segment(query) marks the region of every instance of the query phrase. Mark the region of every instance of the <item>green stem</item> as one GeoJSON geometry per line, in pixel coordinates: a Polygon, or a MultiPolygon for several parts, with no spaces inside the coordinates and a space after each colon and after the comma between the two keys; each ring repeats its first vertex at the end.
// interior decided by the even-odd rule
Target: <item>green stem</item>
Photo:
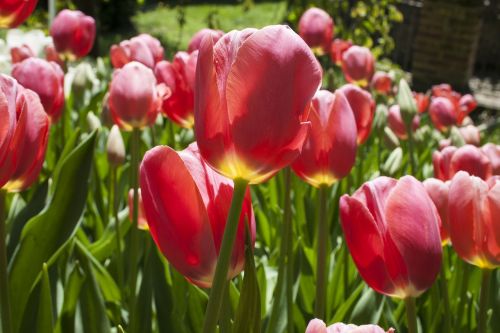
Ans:
{"type": "Polygon", "coordinates": [[[286,248],[285,247],[286,267],[286,285],[287,331],[289,333],[293,333],[294,329],[293,316],[293,248],[293,227],[291,215],[291,175],[290,168],[286,168],[284,172],[285,176],[285,185],[284,216],[284,241],[286,248]]]}
{"type": "Polygon", "coordinates": [[[349,251],[344,237],[344,249],[342,258],[343,260],[342,265],[343,263],[343,284],[344,300],[348,299],[349,290],[348,292],[349,286],[349,251]]]}
{"type": "Polygon", "coordinates": [[[316,238],[317,240],[317,265],[316,290],[315,317],[321,319],[325,319],[326,291],[327,265],[327,244],[329,232],[326,215],[327,203],[327,194],[328,186],[322,185],[319,189],[319,221],[316,238]]]}
{"type": "Polygon", "coordinates": [[[408,138],[408,152],[410,164],[411,175],[415,176],[416,174],[417,169],[416,164],[414,153],[414,148],[413,131],[411,123],[407,128],[408,138]]]}
{"type": "Polygon", "coordinates": [[[469,282],[470,269],[471,269],[470,265],[466,264],[463,267],[461,286],[460,295],[460,300],[458,306],[457,315],[456,320],[457,318],[456,327],[456,331],[460,331],[463,314],[465,309],[466,299],[467,290],[469,282]]]}
{"type": "Polygon", "coordinates": [[[407,318],[408,333],[417,333],[417,321],[416,308],[415,299],[412,297],[408,297],[403,300],[405,301],[407,318]]]}
{"type": "Polygon", "coordinates": [[[133,316],[135,307],[136,295],[137,276],[138,272],[139,250],[138,208],[138,169],[140,156],[140,129],[134,128],[131,138],[131,168],[130,173],[131,185],[133,189],[133,215],[130,239],[130,254],[131,260],[129,283],[130,300],[129,309],[132,311],[131,316],[133,316]]]}
{"type": "Polygon", "coordinates": [[[482,274],[482,280],[480,298],[479,310],[478,317],[478,328],[477,333],[485,333],[487,330],[487,318],[488,302],[491,277],[492,270],[487,269],[483,269],[482,274]]]}
{"type": "Polygon", "coordinates": [[[451,332],[451,315],[449,299],[448,285],[446,277],[446,272],[445,261],[443,261],[441,268],[440,284],[440,288],[442,293],[442,295],[444,302],[444,313],[445,319],[444,317],[445,325],[445,332],[451,332]]]}
{"type": "Polygon", "coordinates": [[[0,189],[0,301],[1,317],[0,317],[2,325],[3,333],[12,333],[11,312],[9,297],[8,275],[7,266],[6,230],[6,192],[0,189]]]}
{"type": "Polygon", "coordinates": [[[227,274],[233,247],[239,222],[239,218],[241,213],[245,193],[248,185],[248,181],[241,179],[234,179],[234,190],[230,210],[228,215],[216,268],[212,287],[206,311],[203,329],[203,333],[215,333],[222,302],[224,291],[228,282],[227,274]]]}
{"type": "Polygon", "coordinates": [[[230,297],[229,288],[225,288],[224,293],[224,297],[222,307],[222,314],[220,322],[220,333],[231,333],[232,331],[231,320],[231,311],[232,313],[231,305],[231,301],[230,297]]]}
{"type": "Polygon", "coordinates": [[[123,290],[123,264],[121,250],[122,250],[120,228],[119,224],[118,211],[119,199],[118,190],[117,171],[117,167],[111,166],[111,174],[110,176],[111,180],[110,196],[110,200],[109,204],[111,208],[111,215],[114,219],[115,223],[116,245],[116,259],[118,284],[120,291],[123,290]]]}

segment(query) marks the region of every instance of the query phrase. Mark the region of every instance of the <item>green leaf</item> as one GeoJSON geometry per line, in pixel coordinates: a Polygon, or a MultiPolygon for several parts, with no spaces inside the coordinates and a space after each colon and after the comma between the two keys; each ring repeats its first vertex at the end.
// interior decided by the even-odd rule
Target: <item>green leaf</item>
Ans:
{"type": "Polygon", "coordinates": [[[261,308],[260,293],[254,259],[253,248],[248,231],[246,232],[245,253],[245,266],[243,283],[240,295],[240,299],[236,313],[234,327],[234,332],[243,333],[259,333],[261,328],[261,308]]]}
{"type": "Polygon", "coordinates": [[[69,154],[59,162],[58,172],[54,177],[54,192],[47,205],[41,213],[29,221],[23,230],[19,247],[10,265],[10,293],[16,297],[11,297],[12,317],[15,332],[19,329],[21,318],[32,287],[44,263],[62,246],[66,243],[76,231],[84,209],[88,187],[88,179],[92,162],[92,157],[96,133],[89,136],[69,154]]]}
{"type": "Polygon", "coordinates": [[[37,319],[37,333],[53,333],[53,323],[52,304],[52,300],[50,282],[48,272],[47,264],[43,263],[43,270],[41,282],[41,288],[40,292],[38,312],[37,319]]]}
{"type": "MultiPolygon", "coordinates": [[[[110,224],[108,224],[101,237],[95,242],[89,245],[88,249],[97,260],[102,261],[112,256],[117,247],[115,222],[113,218],[110,224]]],[[[132,225],[129,219],[129,215],[128,208],[124,209],[118,215],[120,233],[123,239],[132,225]]]]}
{"type": "Polygon", "coordinates": [[[328,322],[330,322],[334,323],[343,321],[347,319],[348,318],[347,314],[351,309],[361,293],[363,291],[364,285],[363,283],[360,283],[356,289],[349,297],[339,308],[336,312],[333,318],[328,322]]]}
{"type": "MultiPolygon", "coordinates": [[[[130,318],[131,318],[129,330],[130,333],[152,333],[152,303],[153,297],[152,292],[153,258],[155,250],[150,248],[147,252],[149,252],[147,256],[140,289],[134,311],[130,318]]],[[[149,247],[154,246],[151,239],[147,240],[149,247]]]]}

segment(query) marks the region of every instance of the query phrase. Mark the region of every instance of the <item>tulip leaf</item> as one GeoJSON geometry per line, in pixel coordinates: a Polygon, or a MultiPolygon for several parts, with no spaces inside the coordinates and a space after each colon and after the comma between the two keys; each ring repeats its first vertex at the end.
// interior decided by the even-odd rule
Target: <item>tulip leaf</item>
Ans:
{"type": "MultiPolygon", "coordinates": [[[[138,297],[135,306],[134,312],[131,316],[130,326],[128,331],[131,333],[152,333],[152,303],[153,299],[152,288],[153,263],[154,249],[149,248],[147,255],[141,284],[138,297]]],[[[151,239],[147,239],[149,247],[152,247],[151,239]]]]}
{"type": "MultiPolygon", "coordinates": [[[[110,257],[117,248],[116,233],[115,221],[114,218],[106,228],[101,236],[96,242],[92,243],[88,246],[88,249],[93,256],[99,261],[102,261],[110,257]]],[[[129,219],[129,214],[128,208],[121,211],[118,215],[120,235],[124,238],[130,228],[132,224],[129,219]]]]}
{"type": "Polygon", "coordinates": [[[328,322],[340,322],[347,319],[348,317],[347,315],[348,313],[354,305],[364,288],[364,284],[359,284],[358,286],[353,293],[350,294],[350,295],[345,301],[339,308],[336,312],[333,318],[328,322]]]}
{"type": "Polygon", "coordinates": [[[84,210],[88,188],[88,179],[92,163],[92,157],[96,135],[95,131],[92,135],[87,136],[85,140],[63,158],[59,162],[58,172],[54,175],[54,191],[43,211],[27,223],[22,233],[19,246],[9,267],[11,295],[16,295],[11,298],[12,315],[14,331],[18,329],[25,306],[34,283],[44,263],[62,246],[68,241],[75,232],[84,210]]]}
{"type": "Polygon", "coordinates": [[[247,227],[245,247],[245,266],[243,283],[240,295],[240,299],[236,313],[234,325],[234,332],[243,333],[259,333],[261,328],[261,306],[260,293],[254,259],[253,248],[247,227]]]}
{"type": "Polygon", "coordinates": [[[41,282],[41,286],[37,318],[37,333],[53,333],[53,327],[52,300],[50,283],[48,271],[47,264],[44,264],[41,282]]]}

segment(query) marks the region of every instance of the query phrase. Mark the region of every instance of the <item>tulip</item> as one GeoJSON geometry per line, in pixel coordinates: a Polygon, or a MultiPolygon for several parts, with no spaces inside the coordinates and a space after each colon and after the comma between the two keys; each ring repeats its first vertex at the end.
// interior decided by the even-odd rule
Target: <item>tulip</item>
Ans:
{"type": "Polygon", "coordinates": [[[10,49],[12,64],[13,64],[21,62],[26,59],[31,57],[35,57],[36,56],[34,52],[30,47],[29,45],[25,44],[22,45],[18,47],[14,47],[10,49]]]}
{"type": "MultiPolygon", "coordinates": [[[[405,140],[408,138],[408,135],[406,127],[402,117],[399,105],[394,105],[389,108],[388,118],[388,124],[390,128],[400,139],[405,140]]],[[[415,115],[412,122],[412,131],[416,131],[420,124],[420,117],[417,115],[415,115]]]]}
{"type": "Polygon", "coordinates": [[[341,197],[340,204],[341,223],[349,249],[360,274],[369,286],[382,294],[403,298],[418,296],[431,286],[440,271],[442,252],[439,230],[439,216],[436,208],[422,184],[411,176],[404,176],[399,181],[388,177],[380,177],[366,183],[351,196],[345,195],[341,197]]]}
{"type": "Polygon", "coordinates": [[[14,65],[12,71],[12,76],[24,87],[32,90],[38,94],[45,111],[49,116],[52,123],[57,122],[62,114],[64,103],[64,74],[60,67],[55,62],[48,62],[42,59],[36,58],[29,58],[19,63],[14,65]]]}
{"type": "MultiPolygon", "coordinates": [[[[140,168],[140,181],[145,215],[154,241],[171,264],[192,283],[203,288],[211,287],[213,277],[233,191],[232,181],[216,173],[202,160],[195,142],[185,150],[177,152],[166,146],[155,147],[146,153],[140,168]]],[[[243,208],[239,221],[236,239],[232,252],[228,278],[232,278],[242,271],[244,264],[245,230],[244,222],[247,221],[253,243],[255,236],[255,223],[251,203],[250,193],[247,189],[244,199],[243,208]]]]}
{"type": "Polygon", "coordinates": [[[311,123],[311,129],[298,158],[293,162],[292,167],[296,174],[310,184],[317,187],[324,185],[329,186],[347,175],[353,167],[356,158],[357,144],[357,135],[355,119],[349,104],[343,93],[338,91],[334,94],[325,90],[319,90],[313,98],[309,119],[311,123]]]}
{"type": "MultiPolygon", "coordinates": [[[[141,191],[139,188],[138,193],[138,203],[139,208],[138,215],[138,223],[137,227],[142,230],[149,230],[149,228],[146,217],[144,211],[144,206],[141,193],[141,191]]],[[[130,220],[132,220],[132,217],[134,213],[134,190],[130,188],[128,195],[128,203],[130,220]]]]}
{"type": "Polygon", "coordinates": [[[498,230],[500,230],[500,180],[488,183],[481,179],[470,175],[466,172],[460,171],[453,178],[450,185],[449,194],[449,219],[450,235],[453,246],[458,255],[464,260],[481,268],[493,269],[500,266],[500,239],[498,236],[498,230]]]}
{"type": "Polygon", "coordinates": [[[432,121],[434,125],[438,130],[443,131],[449,127],[453,125],[457,124],[457,120],[456,107],[449,98],[443,97],[437,97],[432,99],[429,109],[429,113],[432,121]]]}
{"type": "Polygon", "coordinates": [[[190,41],[188,45],[188,53],[191,53],[199,49],[202,41],[207,35],[211,36],[214,43],[216,43],[224,34],[224,32],[220,30],[209,29],[207,28],[203,28],[194,34],[190,41]]]}
{"type": "Polygon", "coordinates": [[[55,17],[50,29],[50,34],[53,39],[54,45],[58,53],[68,59],[73,60],[81,58],[87,55],[91,50],[94,43],[96,32],[96,24],[94,19],[77,10],[72,10],[64,9],[55,17]]]}
{"type": "Polygon", "coordinates": [[[442,181],[451,180],[457,172],[461,170],[466,171],[470,174],[486,180],[492,175],[492,166],[488,157],[477,147],[470,145],[466,145],[459,148],[452,146],[446,147],[441,151],[437,151],[433,153],[434,176],[442,181]]]}
{"type": "Polygon", "coordinates": [[[165,84],[171,91],[171,96],[162,103],[162,111],[174,122],[183,127],[191,128],[194,123],[194,92],[196,65],[198,56],[198,50],[189,54],[185,52],[177,52],[172,62],[164,61],[159,62],[155,68],[155,75],[158,81],[165,84]]]}
{"type": "Polygon", "coordinates": [[[117,167],[121,165],[125,162],[125,157],[126,153],[123,138],[117,125],[113,125],[109,133],[107,143],[107,157],[108,161],[113,167],[117,167]]]}
{"type": "Polygon", "coordinates": [[[391,93],[392,85],[392,80],[389,74],[385,72],[377,71],[374,75],[371,81],[371,87],[376,91],[381,94],[387,95],[391,93]]]}
{"type": "Polygon", "coordinates": [[[461,97],[459,101],[460,110],[461,112],[466,114],[467,115],[474,110],[477,106],[477,102],[473,96],[469,94],[466,94],[461,97]]]}
{"type": "Polygon", "coordinates": [[[429,96],[423,93],[419,93],[413,92],[414,99],[417,106],[417,109],[419,113],[423,113],[428,110],[427,109],[429,105],[430,100],[429,96]]]}
{"type": "Polygon", "coordinates": [[[368,48],[354,45],[344,52],[342,58],[342,70],[347,81],[351,83],[354,83],[362,87],[368,86],[374,74],[374,65],[375,61],[373,56],[368,48]]]}
{"type": "Polygon", "coordinates": [[[0,79],[0,119],[2,120],[0,142],[0,186],[11,192],[19,192],[29,187],[37,178],[43,165],[49,132],[49,120],[41,105],[39,97],[32,91],[25,89],[12,78],[2,75],[0,79]]]}
{"type": "Polygon", "coordinates": [[[89,132],[93,132],[95,130],[99,130],[102,126],[100,119],[91,111],[89,111],[86,118],[89,132]]]}
{"type": "Polygon", "coordinates": [[[357,144],[363,144],[367,140],[371,132],[375,111],[375,102],[370,94],[366,91],[353,84],[346,84],[338,90],[343,93],[347,99],[355,116],[357,131],[357,144]]]}
{"type": "Polygon", "coordinates": [[[59,54],[56,50],[53,44],[48,44],[50,45],[45,46],[44,50],[45,54],[45,59],[48,61],[54,62],[58,64],[61,68],[65,68],[65,64],[63,60],[59,54]]]}
{"type": "Polygon", "coordinates": [[[441,240],[443,245],[447,244],[449,241],[448,208],[448,204],[449,182],[444,182],[438,179],[434,178],[429,178],[424,181],[423,184],[428,194],[432,200],[436,207],[440,217],[440,224],[439,222],[441,240]]]}
{"type": "Polygon", "coordinates": [[[135,61],[139,62],[148,67],[154,69],[155,65],[163,59],[164,51],[159,41],[155,38],[147,34],[141,34],[141,35],[134,37],[129,40],[122,41],[119,45],[112,45],[110,52],[110,56],[111,62],[114,68],[121,68],[130,62],[135,61]]]}
{"type": "Polygon", "coordinates": [[[308,46],[315,50],[320,54],[328,52],[334,31],[334,24],[333,20],[327,12],[319,8],[311,8],[304,12],[299,21],[299,27],[298,25],[299,34],[304,40],[308,46]]]}
{"type": "Polygon", "coordinates": [[[376,325],[363,325],[359,326],[351,324],[347,325],[343,323],[336,323],[327,327],[325,323],[321,320],[317,319],[312,319],[309,323],[306,329],[305,333],[345,333],[349,332],[356,333],[392,333],[396,332],[392,328],[387,331],[376,325]]]}
{"type": "Polygon", "coordinates": [[[287,26],[267,26],[261,30],[247,29],[240,31],[233,31],[225,35],[214,45],[211,38],[205,38],[200,48],[196,73],[195,108],[195,132],[201,154],[209,165],[222,174],[233,179],[242,179],[252,183],[258,183],[264,181],[292,162],[299,154],[308,132],[307,116],[311,99],[321,83],[321,67],[304,41],[287,26]]]}
{"type": "Polygon", "coordinates": [[[500,175],[500,145],[496,145],[492,143],[487,143],[481,147],[482,152],[488,157],[492,166],[492,171],[494,175],[500,175]]]}
{"type": "Polygon", "coordinates": [[[24,22],[31,14],[35,8],[37,4],[38,0],[5,0],[0,5],[0,28],[14,28],[18,26],[24,22]]]}
{"type": "Polygon", "coordinates": [[[459,132],[461,135],[465,143],[477,146],[479,146],[481,141],[480,132],[478,128],[476,126],[472,125],[466,125],[468,126],[461,127],[459,128],[459,132]]]}
{"type": "Polygon", "coordinates": [[[336,38],[332,41],[330,49],[330,55],[331,59],[337,66],[341,66],[342,61],[343,53],[352,46],[352,42],[336,38]]]}
{"type": "Polygon", "coordinates": [[[112,116],[116,124],[126,131],[130,131],[135,128],[140,129],[152,125],[155,121],[159,111],[163,99],[167,94],[165,87],[161,85],[157,87],[156,80],[152,70],[137,62],[132,62],[127,64],[122,68],[115,71],[110,86],[109,105],[112,116]]]}

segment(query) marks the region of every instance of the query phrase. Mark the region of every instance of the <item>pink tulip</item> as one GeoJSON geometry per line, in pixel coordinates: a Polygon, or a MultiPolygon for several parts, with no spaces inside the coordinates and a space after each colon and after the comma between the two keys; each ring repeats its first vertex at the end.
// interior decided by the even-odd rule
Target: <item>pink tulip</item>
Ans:
{"type": "Polygon", "coordinates": [[[421,93],[413,92],[414,99],[417,106],[417,109],[419,113],[424,113],[428,108],[430,100],[429,96],[427,94],[421,93]]]}
{"type": "Polygon", "coordinates": [[[348,50],[343,53],[342,62],[342,69],[346,80],[351,83],[354,83],[362,87],[367,87],[371,80],[374,73],[374,65],[375,61],[373,56],[368,48],[355,45],[349,48],[348,50]]]}
{"type": "Polygon", "coordinates": [[[357,142],[359,145],[365,143],[370,134],[375,113],[375,102],[372,97],[371,94],[355,85],[351,84],[346,84],[338,90],[343,93],[347,99],[350,105],[355,117],[357,129],[357,142]]]}
{"type": "MultiPolygon", "coordinates": [[[[389,127],[400,139],[404,140],[408,138],[407,130],[401,114],[399,105],[394,105],[389,108],[388,119],[387,117],[389,127]]],[[[412,123],[412,129],[414,133],[418,128],[420,124],[420,118],[417,113],[414,117],[412,123]]]]}
{"type": "Polygon", "coordinates": [[[449,193],[449,220],[451,241],[456,252],[462,259],[481,268],[492,269],[500,266],[500,239],[499,235],[500,225],[500,180],[491,181],[488,183],[477,177],[471,176],[466,172],[461,171],[456,174],[451,182],[449,193]]]}
{"type": "Polygon", "coordinates": [[[385,72],[377,71],[374,75],[371,81],[371,87],[376,91],[381,94],[387,95],[391,93],[392,89],[392,80],[389,74],[385,72]]]}
{"type": "MultiPolygon", "coordinates": [[[[140,170],[140,182],[145,213],[154,241],[171,264],[190,281],[200,287],[207,288],[211,286],[234,187],[233,182],[217,173],[207,165],[201,157],[195,142],[185,150],[177,152],[166,146],[159,146],[152,149],[145,154],[140,170]]],[[[251,204],[250,192],[247,190],[244,201],[228,274],[229,279],[240,273],[244,266],[245,232],[244,222],[248,223],[252,243],[255,239],[255,221],[251,204]]]]}
{"type": "Polygon", "coordinates": [[[341,197],[340,204],[341,223],[348,247],[361,276],[371,288],[383,294],[400,298],[417,297],[432,285],[440,270],[442,254],[441,241],[438,227],[440,218],[436,208],[422,184],[411,176],[405,176],[398,180],[386,177],[380,177],[366,183],[351,196],[345,195],[341,197]]]}
{"type": "Polygon", "coordinates": [[[481,141],[480,132],[478,128],[476,126],[472,125],[466,125],[468,126],[461,127],[460,126],[459,131],[465,143],[477,146],[479,146],[481,141]]]}
{"type": "Polygon", "coordinates": [[[304,12],[299,21],[299,27],[298,25],[299,35],[302,37],[309,47],[316,49],[322,54],[328,52],[334,31],[334,23],[330,15],[320,8],[311,8],[304,12]]]}
{"type": "Polygon", "coordinates": [[[163,85],[158,86],[153,71],[142,64],[134,61],[125,65],[123,68],[115,70],[110,86],[109,106],[114,122],[128,132],[134,128],[142,128],[152,125],[155,121],[160,109],[162,101],[168,94],[168,89],[163,85]]]}
{"type": "Polygon", "coordinates": [[[429,109],[429,113],[432,121],[434,125],[438,130],[443,131],[449,127],[453,125],[457,124],[457,119],[456,108],[454,104],[448,98],[444,97],[437,97],[432,99],[429,109]]]}
{"type": "Polygon", "coordinates": [[[205,38],[200,48],[196,73],[195,108],[195,132],[200,151],[206,162],[220,173],[232,179],[241,178],[253,183],[265,181],[281,169],[293,162],[300,152],[310,126],[307,120],[310,102],[321,81],[321,68],[311,51],[302,39],[286,26],[277,25],[266,27],[260,30],[248,29],[241,31],[233,31],[225,35],[214,45],[211,38],[205,38]]]}
{"type": "Polygon", "coordinates": [[[0,28],[14,28],[18,26],[24,22],[31,14],[34,10],[37,4],[38,0],[3,0],[0,4],[0,28]]]}
{"type": "Polygon", "coordinates": [[[48,44],[50,45],[45,46],[44,50],[45,54],[45,58],[47,61],[51,61],[57,63],[60,67],[64,69],[65,65],[64,61],[61,56],[57,52],[53,44],[48,44]]]}
{"type": "Polygon", "coordinates": [[[216,30],[212,29],[204,28],[195,33],[191,39],[188,45],[188,53],[191,53],[199,49],[201,44],[202,40],[208,35],[212,37],[213,43],[216,43],[224,34],[224,32],[220,30],[216,30]]]}
{"type": "Polygon", "coordinates": [[[459,105],[462,119],[474,110],[475,110],[477,106],[477,102],[475,98],[471,95],[470,94],[466,94],[461,97],[459,101],[459,105]]]}
{"type": "Polygon", "coordinates": [[[312,101],[312,106],[309,117],[311,124],[311,129],[300,154],[292,165],[293,171],[301,178],[310,184],[317,187],[323,185],[330,186],[340,179],[348,175],[354,164],[356,158],[357,144],[357,135],[355,118],[347,100],[342,92],[338,91],[334,94],[325,90],[319,90],[315,95],[312,101]]]}
{"type": "Polygon", "coordinates": [[[470,145],[465,145],[465,146],[458,148],[451,146],[445,148],[441,151],[434,151],[433,156],[434,176],[442,181],[451,180],[457,172],[461,170],[466,171],[470,174],[477,176],[483,179],[488,179],[492,174],[492,166],[488,157],[477,147],[470,145]]]}
{"type": "Polygon", "coordinates": [[[330,55],[331,59],[337,66],[341,66],[342,60],[342,59],[344,52],[352,46],[352,42],[336,38],[332,42],[330,48],[330,55]]]}
{"type": "Polygon", "coordinates": [[[359,326],[351,324],[347,325],[343,323],[336,323],[327,327],[323,321],[318,319],[314,319],[309,322],[305,333],[348,333],[346,332],[355,333],[395,333],[394,329],[390,328],[387,332],[383,329],[376,325],[363,325],[359,326]]]}
{"type": "Polygon", "coordinates": [[[32,57],[36,57],[36,56],[34,52],[28,45],[24,44],[19,47],[13,47],[10,51],[12,64],[18,63],[21,62],[26,59],[32,57]]]}
{"type": "Polygon", "coordinates": [[[488,157],[492,166],[492,171],[494,175],[500,175],[500,145],[496,145],[492,143],[487,143],[481,147],[482,152],[488,157]]]}
{"type": "Polygon", "coordinates": [[[119,45],[112,45],[110,52],[110,56],[111,62],[114,68],[120,68],[133,61],[139,62],[153,70],[155,65],[163,59],[164,51],[159,41],[155,38],[147,34],[141,34],[141,35],[134,37],[129,40],[122,41],[119,45]]]}
{"type": "MultiPolygon", "coordinates": [[[[138,199],[139,205],[138,203],[139,208],[138,215],[138,223],[137,227],[142,230],[149,230],[149,228],[144,210],[144,206],[141,193],[141,189],[138,189],[138,199]]],[[[130,188],[128,195],[129,219],[130,217],[130,219],[132,223],[134,212],[134,190],[130,188]]]]}
{"type": "Polygon", "coordinates": [[[50,29],[50,34],[53,39],[54,45],[58,53],[68,59],[72,60],[81,58],[89,54],[93,46],[96,33],[96,24],[94,19],[77,10],[72,10],[64,9],[55,17],[50,29]]]}
{"type": "Polygon", "coordinates": [[[448,204],[449,182],[444,182],[438,179],[434,178],[429,178],[424,181],[423,184],[429,195],[436,207],[438,211],[440,217],[440,221],[439,225],[440,229],[440,233],[442,244],[447,244],[449,241],[448,208],[448,204]]]}
{"type": "Polygon", "coordinates": [[[42,59],[32,57],[14,65],[12,71],[12,76],[22,85],[26,88],[30,89],[37,93],[46,112],[49,116],[52,123],[56,123],[62,115],[64,104],[64,74],[60,67],[56,63],[46,61],[42,59]]]}
{"type": "Polygon", "coordinates": [[[159,83],[164,83],[171,91],[171,96],[162,103],[162,111],[173,121],[182,127],[191,128],[194,123],[194,95],[196,67],[198,55],[198,50],[189,54],[185,52],[177,52],[172,62],[164,61],[159,62],[155,68],[155,75],[159,83]]]}

